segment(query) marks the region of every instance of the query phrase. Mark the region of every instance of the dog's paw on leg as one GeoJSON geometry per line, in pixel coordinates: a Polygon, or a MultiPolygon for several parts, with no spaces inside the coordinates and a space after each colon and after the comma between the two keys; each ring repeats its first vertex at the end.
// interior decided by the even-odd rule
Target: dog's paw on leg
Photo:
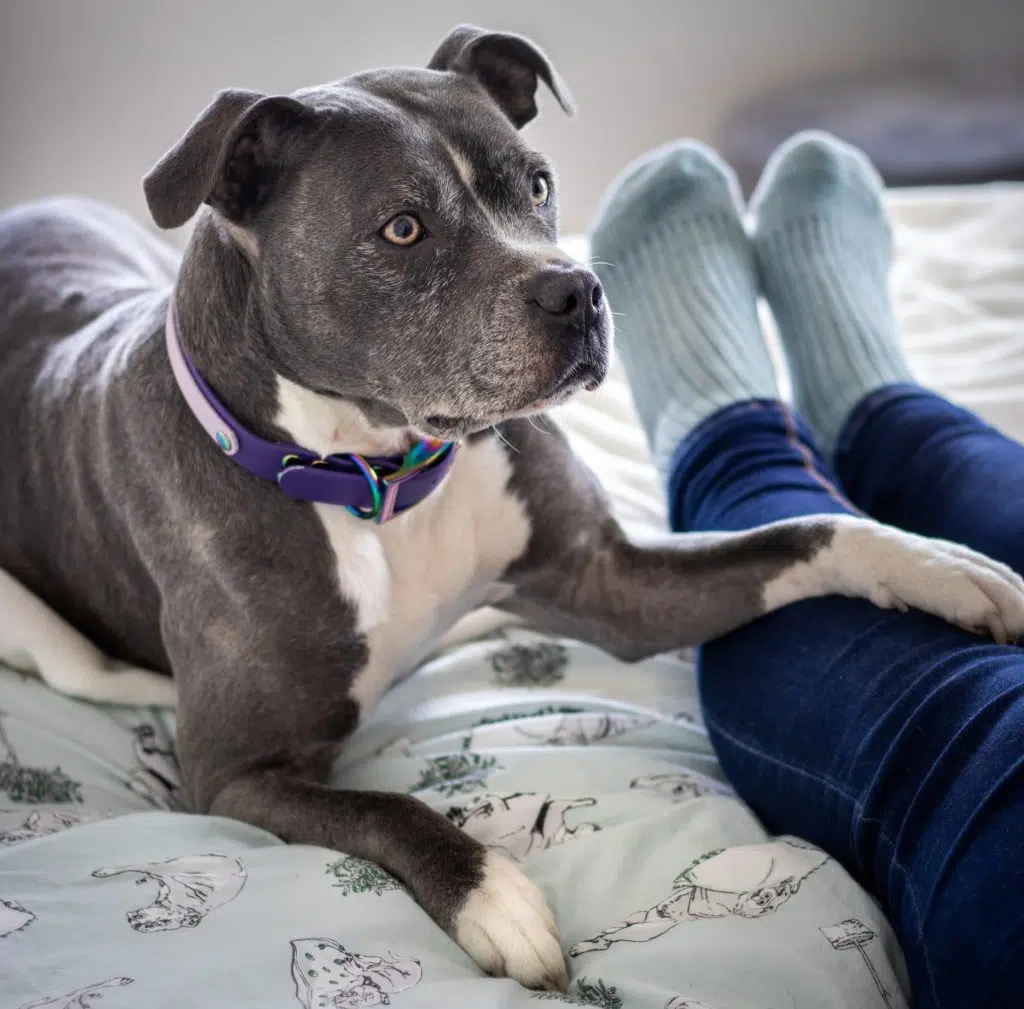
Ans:
{"type": "Polygon", "coordinates": [[[454,932],[457,941],[479,966],[494,976],[508,976],[528,988],[564,992],[568,986],[565,961],[554,917],[540,889],[527,878],[515,864],[496,852],[488,852],[483,863],[483,877],[479,885],[471,892],[455,917],[454,932]]]}
{"type": "Polygon", "coordinates": [[[852,520],[840,527],[833,545],[834,562],[842,566],[853,584],[849,588],[885,608],[914,607],[933,614],[968,631],[990,634],[999,644],[1024,639],[1024,579],[1006,565],[959,544],[919,536],[862,520],[852,520]]]}

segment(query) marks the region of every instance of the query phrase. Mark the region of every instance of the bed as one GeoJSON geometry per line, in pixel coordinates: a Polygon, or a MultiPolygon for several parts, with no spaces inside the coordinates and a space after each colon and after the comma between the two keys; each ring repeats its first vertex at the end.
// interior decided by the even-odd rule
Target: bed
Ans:
{"type": "MultiPolygon", "coordinates": [[[[630,674],[628,689],[615,662],[578,643],[546,639],[485,610],[464,620],[423,667],[388,693],[340,759],[332,781],[339,786],[398,789],[417,795],[523,864],[549,895],[572,954],[569,995],[528,993],[511,982],[484,978],[462,951],[424,919],[396,881],[368,863],[321,849],[287,846],[253,827],[184,815],[173,751],[172,708],[85,705],[12,670],[0,669],[0,988],[4,1005],[74,1007],[102,998],[105,1006],[268,1006],[527,1007],[539,999],[622,1009],[754,1009],[907,1005],[906,981],[899,949],[876,905],[831,861],[793,839],[769,838],[729,790],[701,725],[692,663],[681,657],[656,659],[630,674]],[[624,890],[642,888],[661,871],[677,904],[685,897],[691,955],[668,961],[636,946],[599,969],[586,940],[595,923],[635,912],[624,890]],[[746,931],[727,901],[768,880],[809,893],[773,917],[786,941],[773,953],[746,931]],[[799,945],[801,930],[833,959],[826,977],[799,945]],[[539,760],[545,769],[560,768],[558,796],[537,785],[539,760]],[[642,823],[629,812],[646,802],[642,823]]],[[[922,382],[966,405],[1011,436],[1024,437],[1024,186],[993,185],[890,194],[899,252],[892,285],[910,359],[922,382]]],[[[616,366],[604,387],[559,410],[556,418],[605,485],[621,522],[637,534],[665,528],[661,496],[621,370],[616,366]]],[[[52,644],[64,632],[49,623],[35,653],[53,661],[52,644]]],[[[661,907],[657,882],[649,883],[649,917],[661,907]]],[[[566,242],[572,254],[586,258],[584,239],[566,242]]],[[[93,655],[69,651],[61,662],[92,661],[93,655]]]]}

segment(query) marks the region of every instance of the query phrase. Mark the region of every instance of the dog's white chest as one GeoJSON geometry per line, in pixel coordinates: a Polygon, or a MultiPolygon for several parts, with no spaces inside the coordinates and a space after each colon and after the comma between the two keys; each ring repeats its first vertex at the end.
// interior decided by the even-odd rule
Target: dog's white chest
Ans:
{"type": "Polygon", "coordinates": [[[339,588],[346,601],[356,605],[358,630],[367,635],[370,653],[367,665],[358,673],[351,694],[365,710],[399,676],[409,671],[435,640],[461,616],[484,601],[488,588],[507,566],[525,550],[531,529],[523,504],[505,490],[511,470],[503,450],[493,438],[462,447],[444,484],[425,501],[383,526],[359,520],[336,506],[316,505],[336,558],[339,588]]]}

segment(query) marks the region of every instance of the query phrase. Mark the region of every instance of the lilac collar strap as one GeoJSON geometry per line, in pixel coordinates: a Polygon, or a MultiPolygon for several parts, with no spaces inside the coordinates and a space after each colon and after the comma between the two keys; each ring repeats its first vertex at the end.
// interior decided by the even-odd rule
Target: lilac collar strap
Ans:
{"type": "Polygon", "coordinates": [[[366,457],[352,453],[323,456],[294,444],[264,440],[242,426],[220,401],[184,351],[178,335],[173,295],[169,304],[165,331],[167,349],[174,376],[185,400],[204,430],[224,453],[249,472],[264,479],[275,481],[284,493],[297,500],[341,505],[358,517],[383,523],[421,502],[441,484],[452,466],[457,446],[452,442],[424,438],[404,456],[366,457]]]}

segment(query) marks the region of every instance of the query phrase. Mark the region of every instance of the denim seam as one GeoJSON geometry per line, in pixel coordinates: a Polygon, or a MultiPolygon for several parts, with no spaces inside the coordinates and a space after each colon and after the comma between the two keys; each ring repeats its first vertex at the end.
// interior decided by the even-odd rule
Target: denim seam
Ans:
{"type": "Polygon", "coordinates": [[[861,516],[865,515],[851,503],[831,479],[819,470],[812,452],[800,435],[794,414],[788,405],[780,401],[778,405],[780,416],[786,429],[786,440],[800,456],[805,471],[836,503],[856,514],[861,516]]]}
{"type": "MultiPolygon", "coordinates": [[[[852,805],[855,813],[865,823],[881,825],[880,818],[862,816],[863,803],[830,779],[798,767],[767,753],[749,744],[723,729],[705,716],[705,724],[739,748],[767,762],[814,781],[852,805]]],[[[895,856],[896,846],[881,826],[878,837],[892,851],[891,864],[901,875],[910,898],[915,924],[915,937],[921,949],[926,974],[934,1005],[939,1006],[938,994],[923,936],[923,919],[914,889],[910,884],[908,873],[895,856]]]]}

